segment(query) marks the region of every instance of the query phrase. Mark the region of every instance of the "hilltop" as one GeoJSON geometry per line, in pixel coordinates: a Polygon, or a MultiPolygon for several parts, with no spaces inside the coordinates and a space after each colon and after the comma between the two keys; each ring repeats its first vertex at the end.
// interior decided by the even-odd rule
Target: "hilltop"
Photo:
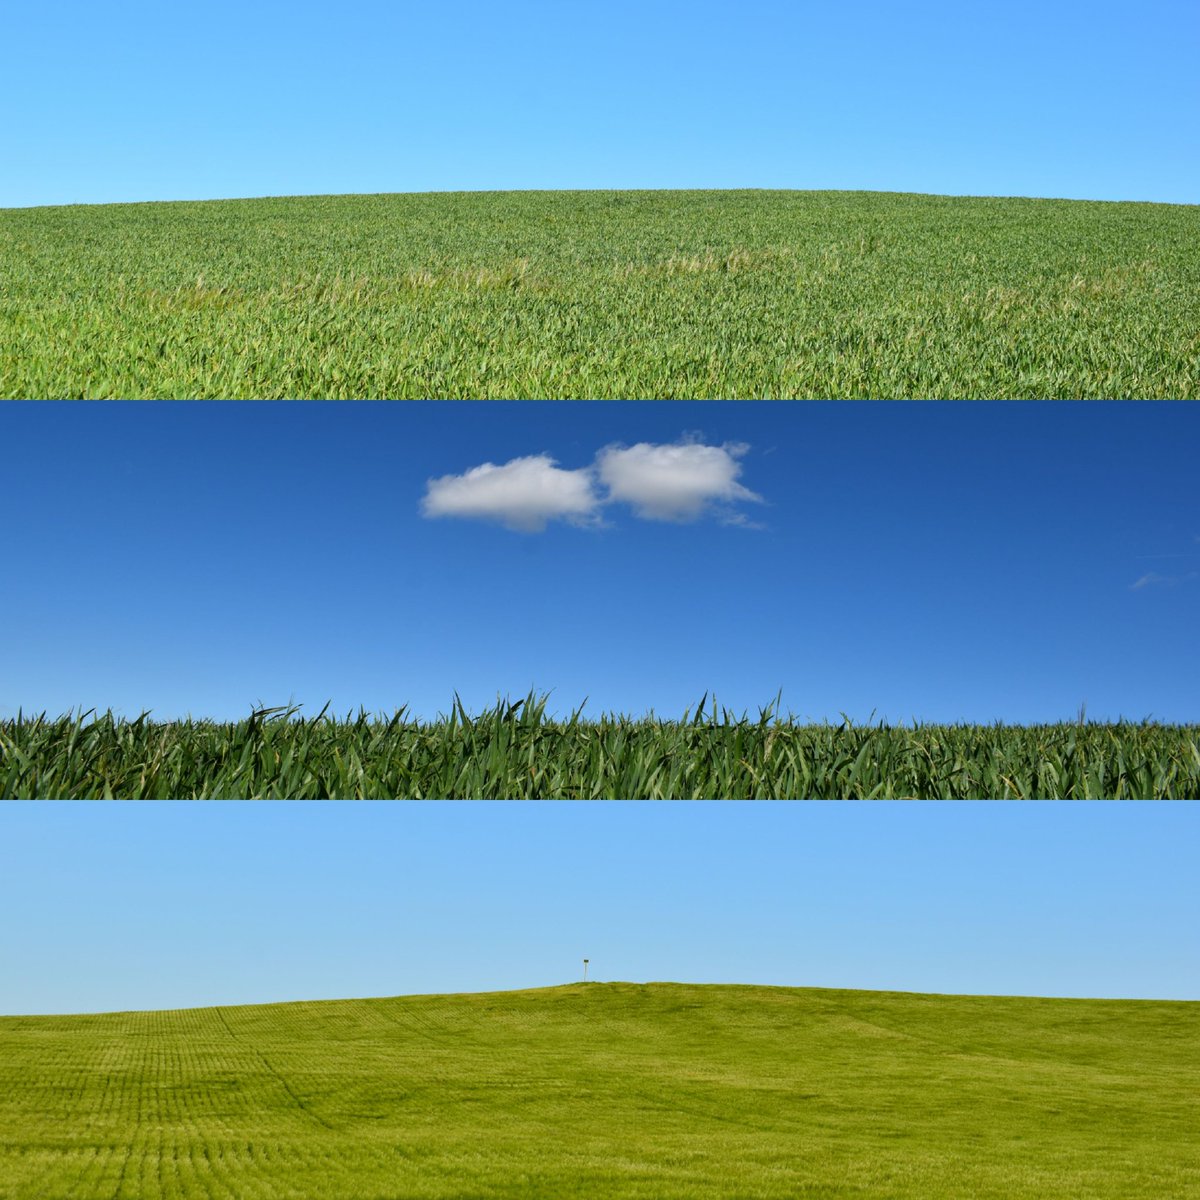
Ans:
{"type": "Polygon", "coordinates": [[[1194,398],[1200,394],[1200,206],[830,191],[552,191],[322,196],[0,210],[0,398],[1194,398]]]}

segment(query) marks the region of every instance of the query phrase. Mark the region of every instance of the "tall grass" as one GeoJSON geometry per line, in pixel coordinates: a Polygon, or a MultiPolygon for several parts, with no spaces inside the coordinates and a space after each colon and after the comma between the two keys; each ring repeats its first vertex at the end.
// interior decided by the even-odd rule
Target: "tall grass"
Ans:
{"type": "Polygon", "coordinates": [[[528,192],[309,197],[0,210],[0,397],[355,398],[1200,398],[1200,206],[870,193],[735,191],[528,192]]]}
{"type": "Polygon", "coordinates": [[[505,798],[513,799],[1050,798],[1200,798],[1200,726],[1074,723],[1030,726],[917,725],[913,726],[801,725],[766,706],[755,721],[702,702],[679,721],[611,715],[585,722],[579,709],[566,722],[545,717],[546,697],[530,696],[471,716],[457,698],[448,717],[421,723],[399,708],[387,721],[366,715],[300,717],[297,708],[259,709],[240,722],[127,720],[90,712],[47,719],[46,714],[0,721],[0,792],[19,798],[505,798]]]}
{"type": "Polygon", "coordinates": [[[573,1196],[603,1200],[1047,1200],[1180,1200],[1200,1194],[1194,1100],[1200,1089],[1200,1007],[1197,1003],[946,996],[798,988],[611,983],[472,995],[424,996],[79,1016],[0,1018],[0,1196],[5,1200],[558,1200],[573,1196]]]}

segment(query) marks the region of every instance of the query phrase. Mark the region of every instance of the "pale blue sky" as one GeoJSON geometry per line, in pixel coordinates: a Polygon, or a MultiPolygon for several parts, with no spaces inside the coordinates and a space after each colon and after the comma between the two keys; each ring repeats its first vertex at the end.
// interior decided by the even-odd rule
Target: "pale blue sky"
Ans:
{"type": "Polygon", "coordinates": [[[341,3],[124,0],[109,4],[12,0],[5,12],[6,59],[0,82],[0,207],[278,195],[504,189],[744,187],[865,190],[1200,203],[1200,10],[1192,0],[1009,1],[1005,3],[773,0],[612,0],[591,5],[552,0],[443,0],[439,4],[346,0],[341,3]]]}
{"type": "Polygon", "coordinates": [[[1176,803],[562,803],[16,803],[0,807],[0,1013],[77,1012],[548,986],[579,979],[585,955],[595,980],[725,982],[959,993],[1200,999],[1200,915],[1193,855],[1200,838],[1200,805],[1176,803]]]}
{"type": "Polygon", "coordinates": [[[6,403],[0,407],[6,494],[0,716],[97,708],[127,716],[244,718],[256,703],[390,714],[401,705],[423,720],[449,711],[456,691],[470,712],[534,691],[551,693],[550,713],[649,712],[676,720],[704,694],[753,717],[782,690],[782,711],[804,721],[958,722],[1024,724],[1089,719],[1194,723],[1200,720],[1200,503],[1194,481],[1200,449],[1200,406],[1185,403],[697,402],[6,403]]]}

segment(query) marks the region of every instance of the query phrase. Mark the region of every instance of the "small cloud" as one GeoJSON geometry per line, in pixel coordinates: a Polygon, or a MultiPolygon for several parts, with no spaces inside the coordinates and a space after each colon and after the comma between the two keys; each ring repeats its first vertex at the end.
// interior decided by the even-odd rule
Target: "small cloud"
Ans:
{"type": "Polygon", "coordinates": [[[722,446],[709,446],[686,440],[676,444],[659,445],[640,443],[628,448],[608,446],[597,455],[597,470],[600,481],[609,488],[609,500],[629,503],[642,519],[678,522],[695,520],[714,504],[743,500],[761,502],[763,498],[736,482],[742,468],[737,461],[750,447],[741,443],[727,443],[722,446]]]}
{"type": "Polygon", "coordinates": [[[719,516],[720,523],[725,526],[731,526],[755,530],[762,530],[768,528],[764,523],[752,521],[742,513],[726,513],[719,516]]]}
{"type": "Polygon", "coordinates": [[[1151,572],[1144,575],[1131,585],[1129,590],[1138,590],[1148,586],[1161,585],[1173,585],[1185,580],[1191,580],[1200,576],[1200,572],[1191,571],[1182,576],[1166,576],[1151,572]]]}
{"type": "Polygon", "coordinates": [[[497,520],[507,528],[522,532],[542,532],[550,519],[564,519],[576,524],[595,523],[593,514],[599,502],[594,492],[591,469],[559,470],[555,459],[543,454],[513,459],[501,466],[488,462],[459,475],[449,475],[429,480],[420,510],[425,517],[465,517],[497,520]]]}
{"type": "Polygon", "coordinates": [[[1138,590],[1147,586],[1161,583],[1168,582],[1168,578],[1154,573],[1149,573],[1142,576],[1134,583],[1130,586],[1130,590],[1138,590]]]}

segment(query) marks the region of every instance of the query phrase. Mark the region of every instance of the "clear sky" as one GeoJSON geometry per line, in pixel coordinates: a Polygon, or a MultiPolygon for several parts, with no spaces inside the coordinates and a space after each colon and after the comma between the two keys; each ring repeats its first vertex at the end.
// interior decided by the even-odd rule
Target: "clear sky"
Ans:
{"type": "Polygon", "coordinates": [[[560,0],[442,0],[437,4],[370,0],[255,0],[162,1],[11,0],[4,15],[5,61],[0,80],[0,207],[280,195],[506,189],[740,187],[865,190],[1200,203],[1200,10],[1193,0],[1019,0],[979,5],[953,0],[848,0],[610,0],[589,5],[560,0]]]}
{"type": "Polygon", "coordinates": [[[1077,719],[1200,721],[1200,491],[1196,490],[1200,406],[1179,402],[429,402],[9,402],[0,406],[5,489],[0,716],[97,708],[129,717],[241,719],[257,704],[391,715],[399,706],[426,721],[449,711],[456,691],[469,711],[548,691],[551,714],[618,712],[678,719],[705,694],[752,718],[782,690],[781,711],[803,721],[952,722],[1027,724],[1077,719]]]}
{"type": "Polygon", "coordinates": [[[1200,842],[1200,805],[1165,802],[725,803],[45,803],[0,804],[0,1013],[76,1012],[537,987],[577,980],[585,957],[597,980],[724,982],[942,992],[1200,1000],[1200,950],[1195,848],[1200,842]]]}

